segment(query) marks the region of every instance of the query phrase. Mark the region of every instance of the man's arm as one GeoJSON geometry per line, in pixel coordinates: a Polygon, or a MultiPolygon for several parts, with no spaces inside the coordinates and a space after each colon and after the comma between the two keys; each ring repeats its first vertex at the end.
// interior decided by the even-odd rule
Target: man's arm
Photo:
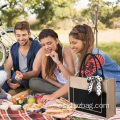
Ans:
{"type": "Polygon", "coordinates": [[[28,80],[32,78],[33,77],[37,77],[39,74],[41,70],[42,54],[42,47],[37,53],[33,63],[33,70],[25,73],[21,73],[23,74],[23,79],[28,79],[28,80]]]}

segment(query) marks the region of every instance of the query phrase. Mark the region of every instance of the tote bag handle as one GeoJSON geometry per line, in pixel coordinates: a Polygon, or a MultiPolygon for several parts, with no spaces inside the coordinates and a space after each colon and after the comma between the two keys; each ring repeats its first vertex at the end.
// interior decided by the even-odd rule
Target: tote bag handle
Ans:
{"type": "MultiPolygon", "coordinates": [[[[80,67],[79,77],[82,77],[81,73],[82,69],[82,66],[84,69],[85,65],[85,62],[88,56],[90,55],[93,59],[94,60],[96,69],[96,74],[97,72],[97,65],[95,60],[96,58],[99,63],[102,74],[101,76],[104,80],[104,75],[102,66],[99,60],[95,55],[91,53],[87,53],[83,59],[83,60],[80,67]]],[[[84,77],[85,75],[85,69],[84,71],[84,77]]]]}

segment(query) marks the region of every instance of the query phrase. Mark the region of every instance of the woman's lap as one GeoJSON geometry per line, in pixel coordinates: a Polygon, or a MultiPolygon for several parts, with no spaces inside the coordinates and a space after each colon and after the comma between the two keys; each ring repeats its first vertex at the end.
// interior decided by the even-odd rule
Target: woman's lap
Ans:
{"type": "Polygon", "coordinates": [[[59,89],[58,87],[53,85],[46,81],[41,78],[39,78],[35,77],[35,78],[30,79],[29,84],[30,88],[38,92],[44,93],[51,94],[59,89]]]}

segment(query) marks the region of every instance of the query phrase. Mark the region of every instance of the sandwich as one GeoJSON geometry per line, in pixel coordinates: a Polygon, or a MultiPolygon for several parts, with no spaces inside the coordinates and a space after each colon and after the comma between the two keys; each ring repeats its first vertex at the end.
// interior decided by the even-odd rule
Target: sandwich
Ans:
{"type": "Polygon", "coordinates": [[[45,54],[45,56],[50,56],[50,54],[45,54]]]}

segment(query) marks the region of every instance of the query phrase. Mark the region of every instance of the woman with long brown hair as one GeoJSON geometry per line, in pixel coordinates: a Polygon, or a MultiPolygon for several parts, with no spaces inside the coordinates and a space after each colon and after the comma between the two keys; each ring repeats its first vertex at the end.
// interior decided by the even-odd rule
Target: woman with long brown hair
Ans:
{"type": "MultiPolygon", "coordinates": [[[[87,53],[91,53],[95,55],[98,58],[102,66],[104,74],[104,77],[109,78],[116,78],[116,103],[117,105],[120,104],[120,69],[119,65],[118,65],[105,53],[97,48],[94,47],[94,35],[92,31],[91,27],[85,24],[81,25],[77,25],[73,28],[69,34],[69,40],[71,47],[75,53],[80,53],[80,55],[78,69],[79,70],[81,63],[83,59],[87,53]]],[[[84,75],[83,74],[85,71],[85,76],[92,76],[97,73],[100,77],[101,76],[101,72],[99,63],[97,60],[96,62],[97,68],[97,72],[96,70],[95,63],[93,58],[89,57],[86,62],[85,65],[84,71],[82,70],[80,74],[84,75]]]]}
{"type": "MultiPolygon", "coordinates": [[[[75,74],[75,73],[77,66],[78,61],[77,57],[71,49],[64,47],[60,44],[57,33],[54,30],[50,29],[45,29],[41,31],[39,35],[39,39],[41,43],[42,47],[42,52],[39,54],[42,54],[42,75],[43,79],[37,78],[35,78],[31,79],[29,84],[31,89],[35,90],[36,91],[46,93],[52,95],[44,95],[43,100],[44,98],[44,101],[52,100],[58,98],[56,97],[58,96],[54,95],[58,89],[63,87],[68,81],[68,77],[75,74]]],[[[62,96],[66,98],[67,98],[67,95],[62,96]]]]}

